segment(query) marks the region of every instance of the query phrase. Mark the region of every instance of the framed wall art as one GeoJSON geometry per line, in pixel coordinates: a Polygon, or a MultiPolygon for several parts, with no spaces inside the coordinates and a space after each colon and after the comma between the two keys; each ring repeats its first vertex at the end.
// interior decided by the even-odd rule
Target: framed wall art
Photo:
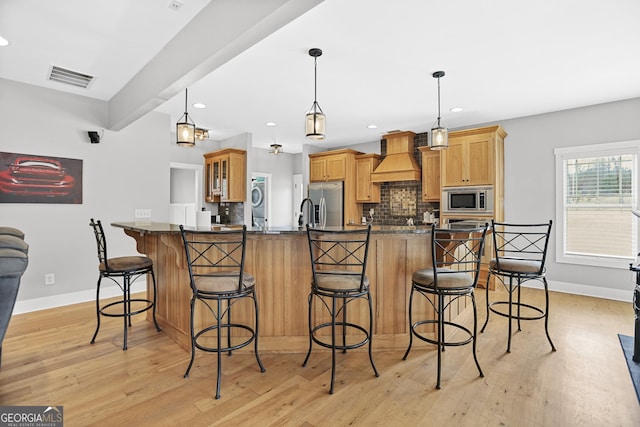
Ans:
{"type": "Polygon", "coordinates": [[[40,155],[0,152],[0,203],[43,203],[66,204],[82,204],[82,160],[40,155]]]}

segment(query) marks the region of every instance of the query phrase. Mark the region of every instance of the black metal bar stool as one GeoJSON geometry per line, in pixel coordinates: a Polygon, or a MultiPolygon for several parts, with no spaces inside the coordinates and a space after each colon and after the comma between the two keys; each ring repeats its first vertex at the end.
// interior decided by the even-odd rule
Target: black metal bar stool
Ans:
{"type": "Polygon", "coordinates": [[[233,351],[254,343],[255,356],[261,372],[265,370],[258,353],[259,311],[255,288],[255,278],[244,270],[246,238],[246,225],[242,229],[227,231],[200,231],[186,230],[181,224],[180,228],[189,271],[192,294],[190,309],[191,358],[184,377],[187,378],[194,362],[196,348],[204,351],[217,353],[217,374],[216,399],[220,399],[222,372],[221,355],[226,352],[230,357],[233,351]],[[232,320],[232,306],[243,299],[251,299],[256,325],[241,323],[232,320]],[[214,323],[196,331],[194,321],[197,301],[201,302],[201,306],[214,317],[214,323]],[[232,335],[232,331],[240,332],[232,335]]]}
{"type": "Polygon", "coordinates": [[[123,343],[123,350],[127,350],[128,329],[131,325],[131,317],[149,310],[153,310],[153,321],[158,332],[162,331],[156,320],[156,298],[157,292],[152,260],[145,256],[129,256],[108,258],[106,237],[100,220],[96,221],[91,217],[90,224],[96,237],[99,263],[99,276],[96,293],[96,306],[97,326],[91,341],[91,345],[95,342],[100,326],[101,316],[112,317],[123,317],[124,322],[123,343]],[[122,299],[100,306],[100,290],[102,278],[107,278],[116,283],[123,293],[122,299]],[[139,278],[147,274],[151,275],[153,286],[153,297],[131,299],[131,285],[139,278]],[[111,307],[122,306],[121,311],[112,310],[111,307]],[[134,310],[132,304],[133,303],[141,307],[134,310]]]}
{"type": "Polygon", "coordinates": [[[490,312],[508,318],[508,335],[507,352],[510,352],[512,332],[512,320],[517,319],[517,330],[521,332],[521,320],[533,320],[544,319],[546,335],[553,352],[556,350],[548,331],[549,294],[547,281],[545,275],[546,270],[545,263],[548,245],[552,226],[552,219],[548,223],[526,224],[515,224],[492,222],[494,249],[494,257],[490,262],[486,288],[487,316],[481,332],[484,332],[489,320],[490,312]],[[522,301],[521,291],[522,283],[536,279],[544,284],[545,302],[544,309],[522,301]],[[491,302],[489,296],[489,281],[492,275],[502,283],[508,294],[509,299],[491,302]],[[506,306],[507,312],[500,310],[506,306]],[[514,302],[514,291],[517,295],[514,302]]]}
{"type": "MultiPolygon", "coordinates": [[[[334,389],[336,365],[336,349],[345,352],[369,344],[368,353],[375,376],[379,376],[372,355],[371,342],[373,334],[373,314],[369,280],[366,274],[366,268],[371,226],[360,229],[342,231],[311,228],[307,224],[307,232],[310,251],[312,272],[311,290],[308,298],[309,349],[302,366],[306,366],[310,356],[313,343],[332,350],[331,383],[329,393],[333,394],[334,389]],[[349,320],[347,312],[348,305],[364,298],[368,304],[369,325],[368,329],[349,320]],[[320,301],[320,305],[330,317],[330,321],[314,324],[314,303],[316,299],[320,301]],[[330,336],[322,335],[321,331],[331,331],[330,336]],[[337,341],[337,333],[341,335],[337,341]]],[[[323,315],[318,313],[318,319],[323,315]]]]}
{"type": "Polygon", "coordinates": [[[460,346],[472,343],[472,352],[480,377],[485,377],[476,356],[477,312],[474,291],[479,278],[480,264],[488,224],[482,227],[476,227],[449,229],[437,229],[433,224],[431,245],[432,267],[415,271],[412,276],[412,284],[409,305],[409,316],[410,338],[409,345],[403,357],[405,361],[412,347],[414,336],[423,341],[437,345],[437,373],[436,388],[440,390],[441,378],[442,353],[446,346],[460,346]],[[455,302],[464,297],[470,298],[473,309],[473,330],[451,320],[446,320],[446,310],[455,302]],[[436,319],[413,320],[413,312],[416,295],[421,295],[435,311],[436,319]],[[463,333],[463,337],[454,341],[446,339],[445,330],[454,330],[463,333]],[[421,325],[434,325],[436,330],[433,338],[430,330],[421,325]]]}

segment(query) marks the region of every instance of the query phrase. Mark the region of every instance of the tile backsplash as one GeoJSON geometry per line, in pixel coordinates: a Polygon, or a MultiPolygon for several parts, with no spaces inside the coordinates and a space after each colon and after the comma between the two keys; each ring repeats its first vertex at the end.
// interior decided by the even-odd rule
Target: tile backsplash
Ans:
{"type": "Polygon", "coordinates": [[[221,202],[218,211],[220,215],[220,222],[223,224],[244,224],[244,203],[221,202]]]}
{"type": "Polygon", "coordinates": [[[417,195],[415,186],[403,186],[401,187],[390,187],[390,201],[389,205],[390,214],[394,216],[398,216],[411,217],[417,214],[416,207],[417,209],[417,195]]]}

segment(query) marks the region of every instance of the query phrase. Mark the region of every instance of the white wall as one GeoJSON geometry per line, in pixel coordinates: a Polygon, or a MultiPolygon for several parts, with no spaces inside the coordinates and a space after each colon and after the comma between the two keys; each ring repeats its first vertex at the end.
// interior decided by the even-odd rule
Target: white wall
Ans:
{"type": "Polygon", "coordinates": [[[22,279],[18,300],[56,297],[63,303],[66,295],[86,291],[94,295],[97,276],[97,255],[95,238],[89,224],[89,218],[102,219],[107,236],[110,256],[136,254],[135,241],[109,223],[116,221],[134,221],[134,208],[148,208],[152,210],[153,220],[164,221],[168,219],[169,193],[169,115],[152,112],[118,133],[106,131],[99,144],[90,144],[86,131],[105,128],[107,109],[106,102],[0,79],[0,128],[2,132],[1,151],[63,157],[83,160],[83,203],[75,205],[66,204],[0,204],[0,224],[16,227],[25,232],[25,239],[29,245],[29,265],[22,279]],[[54,273],[56,282],[50,286],[44,286],[44,273],[54,273]]]}
{"type": "Polygon", "coordinates": [[[556,288],[584,294],[602,296],[602,288],[612,289],[607,296],[614,298],[631,299],[635,277],[627,270],[556,263],[555,258],[555,184],[555,148],[640,139],[640,98],[526,117],[499,121],[508,134],[505,143],[505,219],[509,222],[533,222],[554,219],[554,224],[547,262],[547,278],[555,283],[556,288]]]}

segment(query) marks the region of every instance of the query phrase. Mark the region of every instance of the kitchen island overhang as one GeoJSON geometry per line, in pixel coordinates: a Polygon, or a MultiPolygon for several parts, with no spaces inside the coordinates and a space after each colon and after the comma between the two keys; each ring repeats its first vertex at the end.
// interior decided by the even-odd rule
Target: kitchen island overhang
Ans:
{"type": "MultiPolygon", "coordinates": [[[[259,230],[247,229],[245,270],[255,276],[260,312],[260,352],[305,353],[308,348],[308,296],[312,277],[308,243],[305,227],[259,230]]],[[[405,350],[408,342],[408,301],[413,271],[431,266],[431,226],[372,226],[367,270],[373,298],[374,325],[373,350],[385,350],[405,350]]],[[[157,319],[165,333],[186,349],[190,349],[189,326],[191,291],[184,249],[178,225],[165,223],[113,222],[112,226],[120,228],[137,242],[137,250],[153,259],[157,284],[157,319]]],[[[358,322],[368,322],[368,307],[362,306],[351,309],[348,316],[355,316],[358,322]]],[[[233,315],[251,321],[251,309],[240,306],[234,309],[233,315]]],[[[432,308],[424,306],[413,314],[428,319],[434,316],[432,308]]],[[[464,312],[468,304],[459,304],[452,308],[454,317],[464,312]]],[[[205,312],[196,315],[196,322],[206,322],[205,312]]],[[[320,311],[315,316],[323,316],[320,311]]]]}

